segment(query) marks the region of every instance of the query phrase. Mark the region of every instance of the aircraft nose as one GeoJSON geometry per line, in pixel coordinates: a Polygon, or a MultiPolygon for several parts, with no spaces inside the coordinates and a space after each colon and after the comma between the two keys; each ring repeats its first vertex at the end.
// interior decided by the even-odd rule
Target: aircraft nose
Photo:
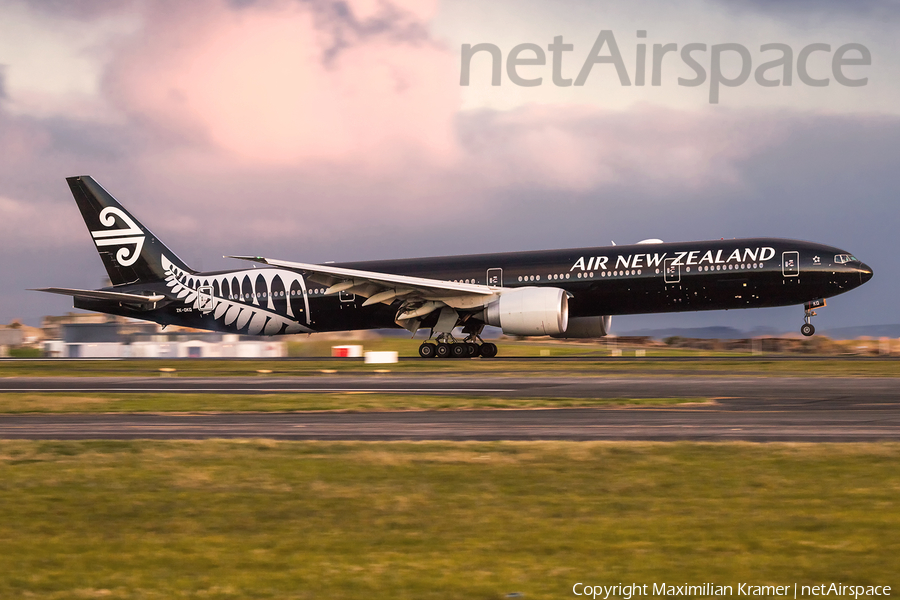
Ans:
{"type": "Polygon", "coordinates": [[[860,279],[860,283],[863,284],[870,280],[872,278],[873,274],[871,267],[864,263],[860,263],[859,270],[860,279]]]}

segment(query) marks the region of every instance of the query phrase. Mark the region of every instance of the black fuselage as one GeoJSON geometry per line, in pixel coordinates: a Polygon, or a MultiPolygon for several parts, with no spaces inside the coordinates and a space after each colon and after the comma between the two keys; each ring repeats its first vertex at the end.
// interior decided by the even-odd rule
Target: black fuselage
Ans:
{"type": "MultiPolygon", "coordinates": [[[[526,286],[562,288],[570,293],[569,314],[573,317],[768,307],[801,304],[837,295],[859,286],[873,276],[870,268],[843,250],[819,244],[787,239],[756,238],[682,243],[645,243],[636,245],[344,263],[335,266],[368,271],[512,288],[526,286]]],[[[201,311],[196,302],[166,301],[153,310],[105,301],[75,299],[79,308],[124,315],[169,324],[237,333],[267,333],[251,324],[282,317],[297,323],[309,332],[399,327],[395,322],[398,306],[379,304],[362,307],[364,298],[344,294],[324,295],[327,285],[283,269],[265,267],[185,275],[183,285],[190,290],[204,289],[218,310],[201,311]],[[227,319],[228,309],[263,315],[262,319],[227,319]]],[[[164,281],[120,286],[115,290],[146,294],[163,293],[173,287],[164,281]]]]}

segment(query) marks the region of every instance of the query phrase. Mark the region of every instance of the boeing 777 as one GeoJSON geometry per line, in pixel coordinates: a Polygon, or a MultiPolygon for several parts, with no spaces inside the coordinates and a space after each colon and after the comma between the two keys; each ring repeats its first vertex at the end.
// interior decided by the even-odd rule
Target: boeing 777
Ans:
{"type": "Polygon", "coordinates": [[[430,338],[419,347],[421,357],[494,357],[498,346],[479,337],[487,324],[510,335],[567,338],[597,338],[608,334],[612,315],[803,305],[804,311],[803,335],[815,333],[810,320],[825,299],[858,287],[873,277],[871,269],[847,251],[821,244],[787,239],[762,238],[673,243],[650,240],[634,245],[329,264],[312,264],[249,256],[230,256],[262,265],[227,271],[199,272],[189,267],[89,176],[66,179],[110,278],[111,286],[96,290],[45,288],[38,290],[72,296],[76,308],[207,330],[254,335],[273,335],[400,327],[413,332],[430,329],[430,338]],[[461,326],[463,335],[455,337],[453,331],[461,326]]]}

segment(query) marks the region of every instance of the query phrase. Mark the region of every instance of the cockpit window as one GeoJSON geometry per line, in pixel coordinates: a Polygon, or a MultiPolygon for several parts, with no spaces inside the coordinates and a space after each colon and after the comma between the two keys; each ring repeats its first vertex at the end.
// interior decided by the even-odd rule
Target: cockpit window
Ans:
{"type": "Polygon", "coordinates": [[[859,260],[855,257],[848,254],[839,254],[835,256],[835,263],[840,264],[844,264],[850,262],[855,262],[859,260]]]}

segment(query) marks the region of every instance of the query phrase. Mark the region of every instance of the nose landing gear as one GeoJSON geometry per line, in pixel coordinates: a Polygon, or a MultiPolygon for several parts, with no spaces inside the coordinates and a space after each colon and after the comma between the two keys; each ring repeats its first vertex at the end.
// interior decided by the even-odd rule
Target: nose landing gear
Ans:
{"type": "Polygon", "coordinates": [[[800,327],[801,334],[807,337],[814,335],[815,331],[815,327],[811,323],[811,317],[818,316],[814,309],[817,308],[825,307],[826,303],[825,299],[819,299],[808,302],[804,304],[804,324],[800,327]]]}

